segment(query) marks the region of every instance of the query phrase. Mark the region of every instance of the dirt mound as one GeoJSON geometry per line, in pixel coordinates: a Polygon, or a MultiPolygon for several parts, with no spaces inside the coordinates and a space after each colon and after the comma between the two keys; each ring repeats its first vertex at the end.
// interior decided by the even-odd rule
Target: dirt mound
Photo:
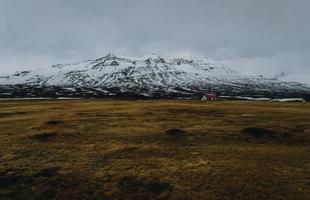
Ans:
{"type": "Polygon", "coordinates": [[[255,127],[250,127],[248,128],[244,128],[242,132],[247,136],[253,137],[258,139],[261,138],[273,138],[274,136],[274,131],[269,130],[267,129],[255,127]]]}
{"type": "Polygon", "coordinates": [[[184,136],[188,134],[188,132],[180,129],[170,129],[165,132],[167,136],[174,137],[180,137],[184,136]]]}
{"type": "Polygon", "coordinates": [[[47,121],[46,124],[49,125],[53,126],[54,125],[62,124],[64,122],[61,120],[49,120],[51,121],[47,121]]]}
{"type": "Polygon", "coordinates": [[[31,139],[36,140],[42,142],[46,142],[57,136],[57,133],[56,132],[52,132],[50,133],[46,133],[38,134],[31,136],[31,139]]]}
{"type": "Polygon", "coordinates": [[[159,193],[159,194],[167,190],[171,190],[173,188],[167,183],[161,182],[157,182],[153,181],[155,182],[151,182],[147,184],[147,189],[153,193],[159,193]]]}

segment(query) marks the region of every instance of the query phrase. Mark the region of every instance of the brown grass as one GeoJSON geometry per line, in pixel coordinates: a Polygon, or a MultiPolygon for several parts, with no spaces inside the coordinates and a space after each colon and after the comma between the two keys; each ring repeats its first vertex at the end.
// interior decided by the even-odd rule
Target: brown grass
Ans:
{"type": "Polygon", "coordinates": [[[99,100],[47,100],[43,101],[0,101],[0,199],[196,199],[310,199],[310,104],[292,103],[280,103],[233,101],[213,102],[161,100],[143,101],[99,100]]]}

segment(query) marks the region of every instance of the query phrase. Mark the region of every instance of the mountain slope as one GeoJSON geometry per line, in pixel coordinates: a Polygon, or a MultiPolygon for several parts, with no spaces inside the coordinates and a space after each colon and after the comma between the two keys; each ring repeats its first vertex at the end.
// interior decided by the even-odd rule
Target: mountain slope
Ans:
{"type": "Polygon", "coordinates": [[[136,96],[159,97],[184,97],[198,95],[202,92],[211,89],[226,95],[240,95],[289,97],[293,95],[295,97],[308,96],[310,92],[309,86],[295,82],[286,82],[263,77],[253,77],[244,76],[236,71],[221,63],[210,58],[201,56],[195,56],[189,59],[181,58],[163,58],[155,55],[147,56],[140,58],[133,58],[108,54],[108,55],[98,59],[84,61],[75,63],[54,65],[48,68],[17,72],[8,76],[0,76],[0,96],[27,97],[50,96],[54,97],[61,96],[77,97],[82,96],[136,96]]]}

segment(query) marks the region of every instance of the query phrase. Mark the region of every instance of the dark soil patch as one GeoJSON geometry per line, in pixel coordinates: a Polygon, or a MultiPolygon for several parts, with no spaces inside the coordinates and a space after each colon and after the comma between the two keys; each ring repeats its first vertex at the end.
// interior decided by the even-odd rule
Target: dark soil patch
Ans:
{"type": "Polygon", "coordinates": [[[28,184],[32,184],[34,180],[33,179],[31,176],[22,175],[13,173],[9,171],[4,173],[0,176],[0,188],[6,188],[14,185],[23,184],[23,185],[28,184]]]}
{"type": "Polygon", "coordinates": [[[47,169],[42,169],[41,171],[34,175],[34,177],[50,177],[56,175],[59,169],[60,168],[45,168],[47,169]]]}
{"type": "Polygon", "coordinates": [[[153,193],[160,193],[158,194],[165,192],[166,190],[170,190],[173,188],[170,185],[170,184],[162,182],[151,182],[147,184],[147,189],[153,193]]]}
{"type": "Polygon", "coordinates": [[[31,136],[31,139],[36,140],[41,142],[45,142],[49,141],[58,135],[57,134],[56,132],[52,132],[50,133],[44,133],[31,136]]]}
{"type": "Polygon", "coordinates": [[[61,124],[64,122],[61,120],[49,120],[51,121],[47,121],[46,124],[52,126],[61,124]]]}
{"type": "Polygon", "coordinates": [[[0,111],[0,118],[5,117],[13,116],[16,115],[20,115],[27,114],[27,112],[11,112],[5,113],[7,112],[3,112],[1,113],[0,111]]]}
{"type": "Polygon", "coordinates": [[[184,136],[188,134],[188,132],[180,129],[170,129],[166,131],[166,135],[172,137],[176,138],[184,136]]]}
{"type": "MultiPolygon", "coordinates": [[[[180,129],[169,129],[164,132],[160,134],[157,134],[153,136],[153,139],[155,139],[157,144],[162,146],[162,145],[166,146],[167,145],[171,147],[172,144],[174,147],[175,148],[180,147],[184,148],[184,146],[190,146],[192,145],[201,138],[197,134],[193,134],[187,131],[180,129]]],[[[166,156],[170,154],[169,152],[165,152],[165,156],[166,156]]]]}
{"type": "Polygon", "coordinates": [[[63,107],[54,107],[49,109],[59,110],[63,110],[65,108],[63,107]]]}
{"type": "Polygon", "coordinates": [[[247,136],[248,136],[259,139],[260,138],[273,138],[275,133],[276,132],[267,129],[254,127],[251,127],[243,129],[243,133],[247,136]]]}
{"type": "Polygon", "coordinates": [[[135,177],[125,177],[121,178],[118,182],[118,186],[119,186],[121,190],[128,192],[138,191],[139,189],[144,187],[144,184],[140,181],[135,178],[135,177]]]}
{"type": "Polygon", "coordinates": [[[57,194],[56,189],[50,188],[47,189],[47,190],[41,193],[40,198],[41,199],[47,200],[51,199],[55,199],[55,198],[57,194]]]}
{"type": "Polygon", "coordinates": [[[304,133],[306,128],[305,127],[304,125],[300,125],[298,126],[297,126],[293,128],[291,128],[290,132],[294,133],[295,134],[304,133]]]}
{"type": "Polygon", "coordinates": [[[131,193],[134,192],[138,192],[138,191],[146,193],[160,194],[166,191],[172,190],[172,186],[169,184],[164,182],[152,180],[148,181],[149,180],[140,180],[135,177],[122,177],[118,182],[118,186],[122,191],[131,193]]]}
{"type": "Polygon", "coordinates": [[[88,112],[84,113],[77,113],[75,114],[81,117],[108,117],[109,115],[104,113],[98,112],[88,112]]]}

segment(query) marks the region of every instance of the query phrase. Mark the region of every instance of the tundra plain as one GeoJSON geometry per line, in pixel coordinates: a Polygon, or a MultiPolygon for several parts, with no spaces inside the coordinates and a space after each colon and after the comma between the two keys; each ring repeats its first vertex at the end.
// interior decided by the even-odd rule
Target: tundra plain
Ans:
{"type": "Polygon", "coordinates": [[[124,199],[252,199],[310,199],[310,103],[291,103],[232,101],[207,102],[184,100],[108,100],[50,100],[0,101],[0,199],[124,199]]]}

